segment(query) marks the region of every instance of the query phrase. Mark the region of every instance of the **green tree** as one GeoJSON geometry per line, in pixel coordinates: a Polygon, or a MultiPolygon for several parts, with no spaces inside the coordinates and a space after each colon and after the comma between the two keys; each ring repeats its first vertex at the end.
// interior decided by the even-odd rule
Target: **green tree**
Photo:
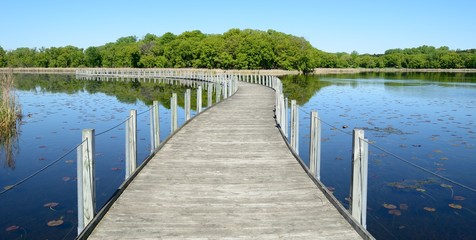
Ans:
{"type": "Polygon", "coordinates": [[[0,46],[0,67],[6,67],[7,65],[6,51],[0,46]]]}
{"type": "Polygon", "coordinates": [[[16,50],[10,51],[7,54],[8,63],[8,67],[35,67],[36,61],[36,56],[37,52],[36,49],[32,48],[17,48],[16,50]]]}
{"type": "Polygon", "coordinates": [[[371,56],[367,54],[365,55],[359,56],[358,65],[359,67],[366,68],[373,68],[377,67],[377,64],[375,60],[376,58],[371,56]]]}
{"type": "Polygon", "coordinates": [[[102,60],[100,50],[98,47],[89,47],[85,50],[84,55],[85,65],[88,67],[98,67],[102,66],[102,60]]]}

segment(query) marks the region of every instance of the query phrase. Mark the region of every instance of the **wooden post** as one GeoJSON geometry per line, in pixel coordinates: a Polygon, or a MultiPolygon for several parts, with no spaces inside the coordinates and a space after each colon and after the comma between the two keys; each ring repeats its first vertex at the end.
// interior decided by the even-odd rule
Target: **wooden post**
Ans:
{"type": "Polygon", "coordinates": [[[285,108],[284,106],[285,112],[284,116],[285,120],[285,128],[284,130],[285,136],[288,140],[289,142],[289,125],[291,124],[288,124],[289,120],[289,102],[287,96],[285,99],[285,108]]]}
{"type": "Polygon", "coordinates": [[[350,197],[351,201],[350,208],[352,216],[366,229],[366,219],[367,197],[368,166],[368,141],[364,137],[364,130],[360,129],[354,129],[353,134],[352,174],[351,183],[351,188],[350,197]]]}
{"type": "Polygon", "coordinates": [[[197,91],[197,114],[201,112],[202,110],[202,87],[200,86],[198,86],[197,91]]]}
{"type": "Polygon", "coordinates": [[[175,132],[178,127],[178,120],[177,116],[178,112],[177,105],[177,94],[175,93],[172,94],[171,103],[171,133],[175,132]]]}
{"type": "Polygon", "coordinates": [[[281,111],[280,115],[281,119],[281,128],[285,135],[286,136],[287,136],[287,132],[286,134],[287,128],[287,124],[288,124],[286,120],[286,112],[285,99],[283,94],[281,92],[280,97],[280,101],[281,111]]]}
{"type": "Polygon", "coordinates": [[[318,112],[316,111],[312,111],[311,114],[311,119],[310,142],[310,170],[313,175],[316,179],[320,180],[320,168],[321,162],[320,164],[321,146],[321,125],[320,120],[318,117],[318,112]]]}
{"type": "Polygon", "coordinates": [[[137,111],[135,110],[130,110],[130,117],[127,122],[126,131],[126,154],[125,179],[128,179],[136,169],[137,157],[137,111]]]}
{"type": "Polygon", "coordinates": [[[224,92],[223,94],[223,98],[226,99],[228,98],[228,81],[226,78],[223,82],[223,88],[224,92]]]}
{"type": "Polygon", "coordinates": [[[185,96],[185,120],[188,121],[191,117],[191,91],[190,89],[186,89],[185,96]]]}
{"type": "Polygon", "coordinates": [[[152,106],[149,111],[150,111],[150,141],[151,145],[150,150],[150,154],[153,154],[155,149],[156,144],[155,143],[155,132],[154,115],[153,106],[152,106]]]}
{"type": "Polygon", "coordinates": [[[78,171],[77,169],[78,177],[77,181],[78,189],[78,233],[82,232],[85,226],[89,224],[93,218],[96,212],[96,203],[95,180],[95,163],[94,159],[95,153],[95,141],[94,137],[95,133],[95,129],[83,129],[82,134],[82,139],[83,143],[78,149],[77,163],[78,171]]]}
{"type": "Polygon", "coordinates": [[[82,153],[83,149],[82,145],[85,144],[84,142],[83,144],[77,148],[77,194],[78,214],[78,224],[77,231],[78,235],[82,232],[84,228],[83,199],[83,185],[82,187],[83,181],[82,160],[82,153]]]}
{"type": "Polygon", "coordinates": [[[211,107],[212,105],[212,101],[213,85],[210,83],[208,83],[207,96],[207,107],[211,107]]]}
{"type": "Polygon", "coordinates": [[[158,148],[160,144],[160,123],[159,106],[159,102],[157,101],[153,101],[153,106],[154,122],[153,120],[154,126],[154,144],[155,142],[154,150],[158,148]]]}
{"type": "Polygon", "coordinates": [[[221,100],[221,93],[222,91],[221,84],[222,83],[218,82],[216,84],[216,103],[220,102],[221,100]]]}
{"type": "Polygon", "coordinates": [[[298,152],[299,154],[299,116],[298,107],[296,103],[296,100],[291,100],[291,146],[297,154],[298,152]]]}

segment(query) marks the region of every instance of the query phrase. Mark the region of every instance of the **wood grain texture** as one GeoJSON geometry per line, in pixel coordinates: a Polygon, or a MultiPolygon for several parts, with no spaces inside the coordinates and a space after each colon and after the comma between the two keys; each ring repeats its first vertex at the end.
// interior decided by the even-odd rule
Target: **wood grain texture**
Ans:
{"type": "Polygon", "coordinates": [[[239,91],[226,101],[204,112],[179,131],[154,157],[127,188],[91,234],[89,239],[362,239],[359,235],[327,199],[311,180],[288,149],[275,125],[273,110],[275,99],[274,91],[262,86],[243,83],[239,83],[239,91]]]}

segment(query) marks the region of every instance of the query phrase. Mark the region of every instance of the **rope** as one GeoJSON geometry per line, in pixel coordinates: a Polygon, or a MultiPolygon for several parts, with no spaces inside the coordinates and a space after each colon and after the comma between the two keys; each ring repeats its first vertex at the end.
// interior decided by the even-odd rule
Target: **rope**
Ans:
{"type": "MultiPolygon", "coordinates": [[[[350,136],[353,136],[352,133],[347,132],[331,124],[326,122],[327,121],[323,121],[319,116],[318,118],[319,120],[326,125],[327,125],[340,132],[350,136]]],[[[310,113],[306,111],[299,107],[299,111],[300,110],[305,113],[309,115],[310,115],[310,113]]]]}
{"type": "Polygon", "coordinates": [[[114,126],[106,130],[96,134],[95,133],[95,137],[102,135],[120,126],[129,120],[131,118],[129,115],[129,117],[125,119],[125,120],[114,126]]]}
{"type": "Polygon", "coordinates": [[[86,139],[80,143],[70,150],[61,156],[57,159],[40,169],[28,176],[19,181],[12,185],[8,185],[4,190],[0,192],[0,195],[2,195],[7,192],[11,190],[16,187],[32,178],[50,167],[55,164],[61,160],[69,154],[75,150],[81,145],[88,140],[86,139]]]}
{"type": "MultiPolygon", "coordinates": [[[[150,107],[146,110],[144,110],[144,111],[137,114],[137,116],[139,116],[150,111],[152,111],[150,110],[154,107],[152,106],[150,107]]],[[[128,120],[130,118],[129,116],[128,120]]]]}
{"type": "MultiPolygon", "coordinates": [[[[396,158],[401,161],[410,165],[418,169],[436,177],[451,183],[455,185],[459,186],[468,190],[476,193],[476,189],[451,179],[447,177],[445,177],[441,175],[416,164],[397,155],[384,148],[377,145],[368,141],[369,140],[361,139],[366,142],[370,145],[396,158]]],[[[320,118],[318,118],[321,122],[341,132],[350,136],[354,136],[352,134],[342,130],[341,129],[336,127],[331,124],[327,123],[320,118]]],[[[298,108],[302,111],[307,114],[311,114],[309,112],[302,110],[304,109],[298,108]]]]}
{"type": "Polygon", "coordinates": [[[394,157],[403,162],[432,175],[439,178],[454,184],[455,185],[459,186],[468,190],[476,193],[476,189],[465,185],[454,180],[448,178],[436,173],[429,170],[423,167],[409,161],[385,149],[384,148],[377,145],[369,142],[364,139],[362,140],[365,141],[369,144],[382,151],[394,157]]]}

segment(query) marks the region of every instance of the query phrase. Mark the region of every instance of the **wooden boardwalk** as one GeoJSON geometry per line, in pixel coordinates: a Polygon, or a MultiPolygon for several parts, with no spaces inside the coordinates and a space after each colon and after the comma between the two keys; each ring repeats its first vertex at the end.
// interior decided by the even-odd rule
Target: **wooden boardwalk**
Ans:
{"type": "Polygon", "coordinates": [[[273,110],[275,99],[274,91],[263,86],[241,83],[239,90],[234,96],[210,109],[194,119],[166,143],[163,147],[136,177],[112,206],[88,238],[91,239],[267,239],[363,239],[327,199],[322,192],[308,176],[289,150],[275,125],[273,110]]]}

